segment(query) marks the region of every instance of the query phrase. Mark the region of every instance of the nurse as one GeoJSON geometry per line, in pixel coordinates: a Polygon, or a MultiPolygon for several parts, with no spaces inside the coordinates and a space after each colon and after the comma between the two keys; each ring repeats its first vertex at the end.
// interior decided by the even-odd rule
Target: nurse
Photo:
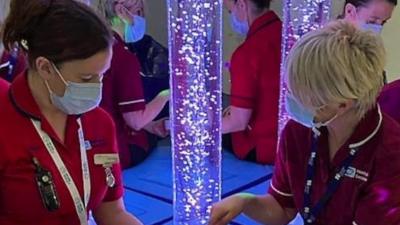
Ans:
{"type": "Polygon", "coordinates": [[[346,20],[363,29],[364,30],[369,30],[379,34],[382,32],[383,27],[386,23],[390,19],[395,8],[397,4],[397,0],[346,0],[344,4],[343,13],[341,17],[346,20]]]}
{"type": "Polygon", "coordinates": [[[145,160],[150,154],[155,147],[158,138],[154,134],[147,131],[148,130],[157,134],[153,128],[158,127],[166,133],[163,121],[153,121],[170,99],[169,90],[162,91],[151,101],[146,104],[140,73],[140,65],[136,56],[129,50],[124,41],[125,33],[125,22],[116,12],[126,7],[124,0],[101,0],[95,7],[111,25],[115,41],[113,47],[113,55],[110,67],[105,74],[104,79],[103,98],[100,105],[103,108],[112,116],[116,125],[119,150],[123,169],[138,165],[145,160]]]}
{"type": "MultiPolygon", "coordinates": [[[[397,0],[346,0],[345,5],[343,11],[344,19],[355,24],[365,30],[369,30],[374,32],[380,34],[383,28],[387,21],[391,18],[393,10],[394,10],[397,4],[397,0]]],[[[385,85],[379,98],[379,102],[383,111],[400,123],[400,79],[389,84],[385,85]]],[[[385,80],[386,84],[386,75],[384,72],[385,80]]]]}
{"type": "Polygon", "coordinates": [[[234,31],[246,37],[245,41],[240,45],[232,55],[230,71],[231,75],[231,99],[230,106],[225,109],[222,120],[223,148],[233,151],[236,156],[240,159],[252,161],[264,164],[273,164],[275,160],[278,128],[278,108],[280,80],[281,43],[282,23],[276,14],[269,9],[270,4],[270,0],[225,0],[224,2],[230,13],[231,19],[231,24],[234,31]]]}
{"type": "Polygon", "coordinates": [[[17,76],[6,95],[0,94],[0,220],[1,225],[30,224],[52,225],[56,224],[83,225],[87,224],[88,213],[92,212],[97,224],[119,224],[140,225],[139,221],[125,210],[122,196],[123,188],[114,124],[108,114],[97,107],[101,99],[102,81],[103,73],[109,68],[112,54],[113,36],[106,24],[89,8],[83,4],[69,0],[13,0],[5,25],[3,42],[7,49],[15,43],[19,43],[21,48],[27,55],[29,62],[29,69],[17,76]]]}
{"type": "Polygon", "coordinates": [[[365,32],[344,21],[336,21],[323,29],[311,32],[303,37],[292,49],[287,62],[287,80],[289,92],[287,99],[287,110],[295,120],[289,121],[282,134],[274,174],[268,194],[258,196],[242,193],[231,196],[213,206],[210,225],[225,224],[242,212],[263,224],[288,224],[298,212],[303,216],[304,224],[323,225],[339,224],[380,225],[397,225],[400,220],[400,194],[400,190],[397,185],[400,181],[400,126],[381,111],[376,99],[383,85],[383,79],[381,75],[385,65],[385,54],[382,41],[370,32],[365,32]]]}

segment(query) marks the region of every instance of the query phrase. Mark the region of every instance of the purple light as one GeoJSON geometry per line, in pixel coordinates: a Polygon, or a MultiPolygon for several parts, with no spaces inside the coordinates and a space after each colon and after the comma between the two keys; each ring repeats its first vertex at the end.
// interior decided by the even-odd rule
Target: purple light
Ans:
{"type": "Polygon", "coordinates": [[[287,90],[285,79],[286,74],[285,63],[288,53],[298,39],[308,32],[319,28],[329,20],[331,9],[332,1],[328,0],[286,0],[284,3],[284,15],[282,43],[282,53],[281,76],[281,81],[280,86],[281,88],[279,108],[279,121],[278,138],[280,135],[289,118],[285,108],[285,98],[287,90]]]}
{"type": "Polygon", "coordinates": [[[222,0],[168,0],[169,38],[171,82],[172,97],[171,106],[171,130],[173,154],[174,224],[207,224],[212,203],[220,201],[221,189],[221,134],[220,130],[221,124],[221,105],[222,81],[222,0]]]}

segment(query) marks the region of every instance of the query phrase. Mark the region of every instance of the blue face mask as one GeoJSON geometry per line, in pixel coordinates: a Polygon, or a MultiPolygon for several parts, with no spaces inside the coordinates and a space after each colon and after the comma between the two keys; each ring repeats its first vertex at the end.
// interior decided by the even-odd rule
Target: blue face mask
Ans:
{"type": "Polygon", "coordinates": [[[53,105],[68,115],[77,115],[85,113],[97,107],[101,101],[102,95],[102,83],[76,83],[65,80],[54,64],[53,66],[56,72],[66,86],[65,90],[64,95],[60,97],[51,91],[46,81],[46,84],[50,93],[50,98],[53,105]]]}
{"type": "Polygon", "coordinates": [[[285,104],[286,110],[291,118],[293,119],[299,123],[309,128],[312,128],[314,132],[318,135],[320,134],[318,130],[319,128],[328,126],[330,123],[336,119],[338,115],[337,114],[327,121],[325,122],[314,123],[314,114],[308,110],[303,106],[296,101],[293,97],[287,94],[285,104]]]}
{"type": "Polygon", "coordinates": [[[249,26],[248,22],[244,21],[244,22],[239,21],[235,14],[234,13],[230,13],[230,16],[231,26],[234,32],[235,32],[241,35],[246,36],[249,30],[249,26]]]}
{"type": "Polygon", "coordinates": [[[314,125],[314,114],[307,110],[301,105],[291,96],[287,94],[285,104],[286,110],[290,117],[299,123],[307,127],[312,128],[314,125]]]}
{"type": "Polygon", "coordinates": [[[145,18],[140,16],[134,15],[134,20],[133,24],[126,24],[125,27],[125,42],[128,43],[133,43],[139,41],[144,37],[146,30],[146,22],[145,18]]]}
{"type": "Polygon", "coordinates": [[[381,34],[381,33],[383,29],[383,25],[368,23],[364,23],[360,25],[361,29],[365,31],[371,31],[378,35],[381,34]]]}

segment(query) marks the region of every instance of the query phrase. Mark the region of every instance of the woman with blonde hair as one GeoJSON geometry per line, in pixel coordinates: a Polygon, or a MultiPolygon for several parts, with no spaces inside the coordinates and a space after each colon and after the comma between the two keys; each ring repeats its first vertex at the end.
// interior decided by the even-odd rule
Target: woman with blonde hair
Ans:
{"type": "Polygon", "coordinates": [[[166,132],[163,120],[152,122],[169,100],[169,90],[162,91],[151,101],[146,103],[143,92],[142,82],[140,75],[140,65],[136,56],[130,52],[125,43],[125,22],[117,12],[126,7],[126,3],[131,0],[98,0],[92,6],[102,14],[111,25],[114,35],[113,56],[109,70],[105,73],[104,80],[103,97],[100,106],[108,112],[112,116],[117,128],[117,136],[122,167],[126,168],[134,166],[145,160],[155,147],[156,143],[156,135],[163,136],[166,132]]]}
{"type": "Polygon", "coordinates": [[[282,134],[274,175],[267,195],[256,196],[242,193],[231,196],[213,206],[210,225],[225,224],[241,212],[264,224],[288,224],[297,213],[301,214],[305,224],[324,225],[338,224],[385,225],[398,225],[400,220],[400,190],[397,185],[400,180],[400,126],[382,112],[376,100],[383,85],[382,73],[385,63],[385,54],[382,40],[372,33],[363,31],[344,21],[336,21],[320,30],[314,31],[306,35],[293,47],[287,62],[287,80],[289,91],[286,108],[294,120],[288,122],[282,134]]]}

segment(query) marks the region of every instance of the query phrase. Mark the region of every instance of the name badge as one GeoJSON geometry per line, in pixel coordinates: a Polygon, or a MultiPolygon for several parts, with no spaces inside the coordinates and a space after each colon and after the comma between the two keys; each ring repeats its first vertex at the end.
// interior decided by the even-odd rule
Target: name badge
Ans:
{"type": "Polygon", "coordinates": [[[110,167],[114,164],[119,163],[119,155],[117,154],[95,154],[94,157],[94,161],[95,165],[101,165],[105,167],[110,167]]]}

